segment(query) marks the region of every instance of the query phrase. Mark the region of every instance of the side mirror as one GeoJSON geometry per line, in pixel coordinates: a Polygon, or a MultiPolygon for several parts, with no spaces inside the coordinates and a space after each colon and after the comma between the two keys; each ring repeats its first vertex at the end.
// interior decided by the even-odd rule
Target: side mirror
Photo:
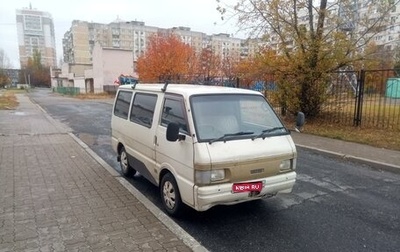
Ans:
{"type": "Polygon", "coordinates": [[[178,140],[179,134],[179,125],[176,123],[170,122],[167,127],[166,137],[168,141],[170,141],[174,142],[178,140]]]}
{"type": "Polygon", "coordinates": [[[176,123],[172,122],[168,124],[167,128],[166,137],[168,141],[174,142],[178,140],[185,140],[185,135],[183,135],[179,134],[179,128],[180,128],[178,123],[176,123]]]}
{"type": "Polygon", "coordinates": [[[295,129],[297,132],[300,132],[305,122],[305,116],[303,112],[298,112],[296,120],[296,124],[295,129]]]}

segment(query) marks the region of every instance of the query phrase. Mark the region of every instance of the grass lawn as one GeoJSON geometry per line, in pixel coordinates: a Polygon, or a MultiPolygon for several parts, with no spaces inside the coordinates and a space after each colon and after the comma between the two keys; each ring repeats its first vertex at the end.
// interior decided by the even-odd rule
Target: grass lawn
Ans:
{"type": "Polygon", "coordinates": [[[370,145],[376,147],[396,150],[400,150],[400,130],[396,129],[383,129],[371,128],[348,126],[341,125],[340,123],[333,124],[323,123],[319,123],[307,122],[304,127],[303,132],[305,133],[317,135],[335,139],[338,139],[353,142],[370,145]]]}
{"type": "Polygon", "coordinates": [[[304,132],[311,134],[337,139],[365,144],[381,148],[400,150],[400,100],[388,99],[383,98],[377,99],[371,99],[365,98],[362,113],[361,127],[356,127],[352,126],[354,117],[354,106],[353,102],[344,102],[335,107],[339,110],[335,112],[331,106],[329,111],[323,111],[318,119],[307,122],[304,128],[304,132]]]}

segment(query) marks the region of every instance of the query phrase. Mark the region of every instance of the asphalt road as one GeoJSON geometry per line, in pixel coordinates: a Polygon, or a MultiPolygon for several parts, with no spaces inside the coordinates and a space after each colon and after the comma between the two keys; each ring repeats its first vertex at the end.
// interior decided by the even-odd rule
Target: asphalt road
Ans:
{"type": "MultiPolygon", "coordinates": [[[[367,166],[335,159],[303,149],[299,149],[298,166],[298,179],[292,194],[282,195],[269,199],[265,199],[233,206],[217,206],[205,212],[188,211],[181,219],[174,219],[178,224],[210,251],[400,251],[400,175],[387,172],[376,171],[367,166]]],[[[47,90],[36,90],[30,94],[31,98],[43,108],[54,118],[69,126],[76,135],[109,164],[119,171],[119,166],[110,144],[110,133],[111,106],[110,101],[80,100],[52,94],[47,90]]],[[[141,177],[136,177],[128,180],[155,204],[161,208],[161,204],[157,188],[152,185],[141,177]]]]}

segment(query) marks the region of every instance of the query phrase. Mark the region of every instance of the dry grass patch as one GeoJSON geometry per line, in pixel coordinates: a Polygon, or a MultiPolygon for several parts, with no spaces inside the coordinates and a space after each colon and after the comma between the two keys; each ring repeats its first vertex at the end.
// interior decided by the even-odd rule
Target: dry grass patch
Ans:
{"type": "Polygon", "coordinates": [[[19,93],[24,92],[26,91],[11,90],[8,90],[0,92],[0,110],[11,110],[16,108],[19,104],[15,95],[15,93],[19,93]]]}
{"type": "Polygon", "coordinates": [[[400,150],[400,130],[392,129],[384,129],[366,128],[360,127],[346,126],[335,124],[321,123],[311,122],[307,122],[302,132],[330,138],[353,142],[370,145],[375,147],[396,150],[400,150]]]}

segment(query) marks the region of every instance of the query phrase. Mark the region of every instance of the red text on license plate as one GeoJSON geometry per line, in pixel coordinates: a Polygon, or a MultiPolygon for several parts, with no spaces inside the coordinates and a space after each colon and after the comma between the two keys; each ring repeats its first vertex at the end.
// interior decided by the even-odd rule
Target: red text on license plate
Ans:
{"type": "Polygon", "coordinates": [[[262,190],[263,184],[262,182],[255,182],[251,183],[237,183],[233,184],[232,189],[232,190],[234,193],[247,192],[257,191],[259,192],[262,190]]]}

